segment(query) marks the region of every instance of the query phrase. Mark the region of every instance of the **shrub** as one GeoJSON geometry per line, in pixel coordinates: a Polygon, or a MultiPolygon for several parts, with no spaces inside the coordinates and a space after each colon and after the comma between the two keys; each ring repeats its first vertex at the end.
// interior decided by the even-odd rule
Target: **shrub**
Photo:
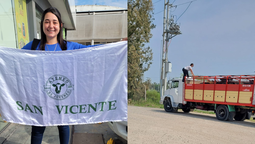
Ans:
{"type": "Polygon", "coordinates": [[[147,100],[153,102],[159,103],[160,99],[160,93],[159,93],[155,90],[148,90],[146,93],[147,100]]]}

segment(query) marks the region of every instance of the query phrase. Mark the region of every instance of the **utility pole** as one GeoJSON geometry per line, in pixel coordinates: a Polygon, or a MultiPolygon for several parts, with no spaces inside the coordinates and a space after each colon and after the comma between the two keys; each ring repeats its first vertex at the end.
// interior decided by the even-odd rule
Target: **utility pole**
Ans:
{"type": "Polygon", "coordinates": [[[163,26],[163,39],[162,56],[161,70],[160,87],[160,95],[161,97],[164,96],[164,93],[167,87],[167,73],[170,72],[169,69],[171,63],[169,63],[168,58],[168,45],[167,45],[170,39],[171,39],[177,35],[181,34],[180,30],[180,26],[175,23],[173,15],[169,15],[171,14],[169,13],[171,8],[176,7],[169,3],[169,0],[165,0],[164,5],[164,9],[163,26]]]}

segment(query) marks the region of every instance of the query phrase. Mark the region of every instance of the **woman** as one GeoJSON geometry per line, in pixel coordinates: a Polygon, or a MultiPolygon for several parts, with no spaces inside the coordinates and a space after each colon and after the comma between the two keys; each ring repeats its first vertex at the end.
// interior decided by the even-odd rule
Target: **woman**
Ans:
{"type": "MultiPolygon", "coordinates": [[[[41,40],[35,49],[38,50],[52,51],[71,50],[83,48],[87,47],[91,47],[89,46],[84,46],[84,45],[73,42],[64,41],[63,39],[62,28],[63,24],[61,18],[61,16],[59,12],[56,8],[52,7],[47,9],[43,12],[43,13],[41,21],[41,40]]],[[[45,128],[45,126],[41,127],[37,126],[32,126],[31,139],[31,144],[40,144],[42,141],[43,135],[45,128]]],[[[68,144],[69,142],[69,126],[58,126],[59,131],[60,143],[63,144],[68,144]]],[[[21,49],[24,49],[31,50],[33,40],[26,45],[21,49]]]]}
{"type": "MultiPolygon", "coordinates": [[[[43,13],[41,21],[41,40],[36,49],[39,50],[52,51],[71,50],[89,47],[91,46],[87,46],[73,42],[64,41],[63,38],[63,32],[62,34],[63,24],[61,19],[61,15],[57,9],[53,7],[46,9],[43,13]]],[[[32,44],[33,41],[30,42],[21,49],[24,49],[31,50],[32,44]]]]}

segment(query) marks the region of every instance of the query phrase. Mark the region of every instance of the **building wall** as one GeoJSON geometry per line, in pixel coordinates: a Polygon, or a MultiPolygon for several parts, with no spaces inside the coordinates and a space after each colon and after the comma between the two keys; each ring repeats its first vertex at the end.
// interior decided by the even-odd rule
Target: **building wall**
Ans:
{"type": "Polygon", "coordinates": [[[106,10],[108,11],[81,12],[77,12],[76,19],[76,30],[68,30],[67,33],[67,40],[77,42],[88,45],[89,44],[93,45],[94,44],[100,44],[114,42],[120,41],[122,39],[127,37],[127,11],[125,10],[106,10]]]}
{"type": "Polygon", "coordinates": [[[98,5],[78,5],[80,6],[76,6],[76,8],[75,8],[77,12],[96,11],[104,11],[119,10],[127,10],[124,8],[112,6],[98,5]]]}

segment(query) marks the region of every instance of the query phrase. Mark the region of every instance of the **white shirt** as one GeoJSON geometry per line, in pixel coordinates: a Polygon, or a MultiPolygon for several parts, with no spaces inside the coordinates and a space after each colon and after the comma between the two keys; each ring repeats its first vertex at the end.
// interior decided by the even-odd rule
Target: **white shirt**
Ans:
{"type": "Polygon", "coordinates": [[[187,66],[183,68],[187,70],[189,71],[193,69],[192,68],[191,66],[187,66]]]}

